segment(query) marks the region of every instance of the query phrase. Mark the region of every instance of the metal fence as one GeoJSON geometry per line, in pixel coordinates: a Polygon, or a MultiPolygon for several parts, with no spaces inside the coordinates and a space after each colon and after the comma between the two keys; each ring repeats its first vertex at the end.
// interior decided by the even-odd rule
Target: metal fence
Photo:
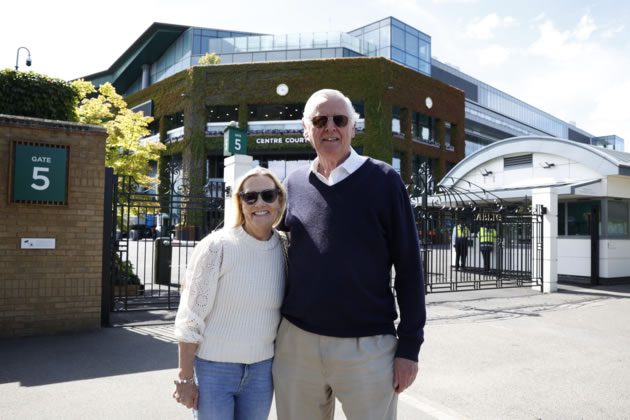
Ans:
{"type": "Polygon", "coordinates": [[[542,292],[542,211],[540,207],[523,211],[517,208],[512,210],[495,208],[455,209],[448,210],[431,208],[420,210],[418,215],[422,257],[427,293],[449,292],[495,288],[524,287],[540,287],[542,292]]]}
{"type": "Polygon", "coordinates": [[[106,194],[105,212],[106,216],[104,245],[103,296],[104,311],[119,311],[165,309],[176,309],[179,302],[180,288],[184,280],[186,267],[191,257],[195,245],[205,236],[223,224],[225,199],[223,182],[209,182],[204,185],[204,194],[194,195],[188,189],[189,182],[180,176],[180,167],[175,164],[166,167],[170,183],[159,192],[154,190],[144,191],[128,176],[109,175],[106,189],[111,190],[109,202],[106,194]]]}

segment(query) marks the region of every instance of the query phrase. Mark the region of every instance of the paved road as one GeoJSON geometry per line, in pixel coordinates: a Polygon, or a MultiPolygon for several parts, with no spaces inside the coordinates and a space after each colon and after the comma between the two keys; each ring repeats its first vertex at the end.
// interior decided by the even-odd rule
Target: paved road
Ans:
{"type": "MultiPolygon", "coordinates": [[[[426,329],[426,342],[422,349],[419,380],[400,398],[399,419],[618,419],[630,417],[630,314],[630,286],[611,286],[591,289],[563,286],[560,293],[545,295],[523,289],[428,295],[429,322],[426,329]]],[[[127,326],[84,333],[0,340],[0,419],[191,419],[190,412],[172,401],[170,395],[178,356],[172,334],[173,312],[154,312],[150,321],[132,313],[117,315],[113,320],[127,326]]],[[[344,419],[339,409],[335,419],[344,419]]]]}

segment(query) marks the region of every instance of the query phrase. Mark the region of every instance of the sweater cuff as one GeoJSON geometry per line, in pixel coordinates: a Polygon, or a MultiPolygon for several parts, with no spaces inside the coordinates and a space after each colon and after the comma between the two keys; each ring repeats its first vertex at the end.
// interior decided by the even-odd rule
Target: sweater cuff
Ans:
{"type": "Polygon", "coordinates": [[[399,337],[398,346],[394,357],[399,357],[417,362],[420,349],[422,341],[418,341],[413,339],[399,337]]]}

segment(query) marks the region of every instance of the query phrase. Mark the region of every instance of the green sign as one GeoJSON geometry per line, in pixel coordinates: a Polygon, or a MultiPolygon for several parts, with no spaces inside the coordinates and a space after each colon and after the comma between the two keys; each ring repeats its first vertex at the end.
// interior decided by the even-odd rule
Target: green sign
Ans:
{"type": "Polygon", "coordinates": [[[229,156],[233,154],[246,154],[247,144],[247,135],[246,131],[239,129],[235,127],[228,127],[224,133],[224,156],[229,156]]]}
{"type": "Polygon", "coordinates": [[[15,146],[12,197],[14,201],[37,201],[66,203],[66,191],[68,171],[68,147],[59,147],[16,143],[15,146]]]}

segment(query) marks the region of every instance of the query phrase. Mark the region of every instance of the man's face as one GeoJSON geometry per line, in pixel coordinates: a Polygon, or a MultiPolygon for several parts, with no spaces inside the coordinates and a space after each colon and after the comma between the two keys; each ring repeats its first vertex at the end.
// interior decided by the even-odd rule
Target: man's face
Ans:
{"type": "Polygon", "coordinates": [[[350,154],[351,140],[354,136],[355,132],[353,124],[349,120],[345,127],[338,127],[335,123],[332,117],[337,115],[341,115],[349,118],[348,111],[343,99],[338,97],[330,97],[325,99],[315,108],[315,112],[311,118],[319,116],[331,116],[322,128],[315,127],[311,120],[303,122],[304,128],[304,133],[315,149],[320,160],[333,163],[336,166],[342,163],[350,154]]]}

